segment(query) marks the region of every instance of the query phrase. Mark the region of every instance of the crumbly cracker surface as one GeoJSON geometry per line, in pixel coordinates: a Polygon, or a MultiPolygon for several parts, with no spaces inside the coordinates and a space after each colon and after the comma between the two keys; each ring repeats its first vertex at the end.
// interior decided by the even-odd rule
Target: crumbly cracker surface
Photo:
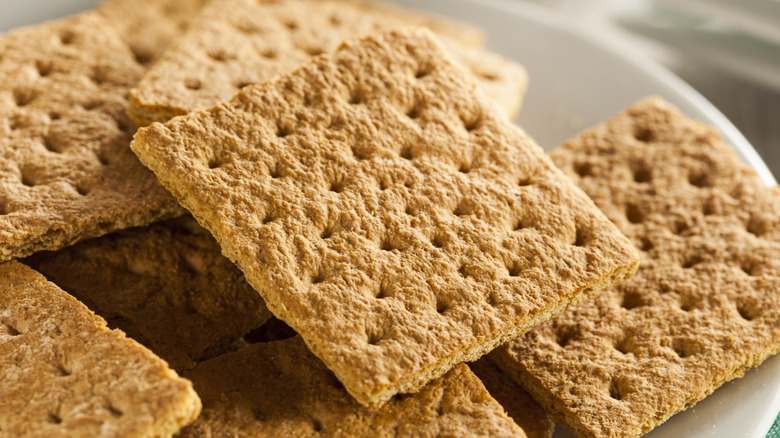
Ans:
{"type": "Polygon", "coordinates": [[[98,12],[110,26],[114,28],[131,49],[137,61],[146,66],[151,66],[160,58],[171,42],[186,31],[192,21],[209,0],[106,0],[96,8],[98,12]]]}
{"type": "Polygon", "coordinates": [[[380,408],[368,408],[360,405],[346,392],[337,378],[310,352],[298,336],[284,341],[254,344],[241,350],[212,359],[185,373],[193,382],[204,403],[203,414],[180,433],[181,438],[237,436],[272,437],[289,436],[303,437],[320,436],[357,437],[375,436],[446,436],[525,437],[522,430],[505,414],[502,407],[491,397],[477,378],[462,364],[425,386],[417,393],[398,396],[380,408]]]}
{"type": "Polygon", "coordinates": [[[516,383],[511,377],[507,375],[493,362],[486,355],[478,360],[468,364],[472,372],[478,377],[492,397],[505,409],[507,413],[525,433],[528,438],[553,438],[555,424],[551,416],[536,403],[533,398],[516,383]]]}
{"type": "Polygon", "coordinates": [[[295,72],[243,90],[235,99],[212,108],[139,130],[131,147],[206,228],[264,298],[270,310],[296,330],[361,403],[377,405],[396,393],[414,391],[460,362],[473,360],[563,309],[634,272],[638,261],[637,251],[574,184],[553,165],[538,146],[483,99],[472,82],[426,30],[408,30],[347,42],[331,56],[322,56],[295,72]]]}
{"type": "MultiPolygon", "coordinates": [[[[172,47],[131,92],[129,114],[142,126],[155,121],[164,122],[175,116],[210,107],[230,98],[243,87],[293,71],[317,55],[333,51],[344,39],[399,28],[429,24],[425,19],[413,19],[414,13],[394,14],[381,7],[371,6],[358,1],[332,0],[282,0],[271,2],[259,2],[255,0],[213,0],[203,10],[199,18],[193,22],[187,34],[172,47]]],[[[452,43],[453,51],[464,59],[464,64],[475,69],[475,77],[486,84],[485,90],[495,94],[497,102],[505,106],[507,115],[513,114],[518,108],[527,83],[527,75],[522,67],[497,55],[486,53],[480,48],[468,48],[452,43]]]]}
{"type": "Polygon", "coordinates": [[[0,387],[0,436],[19,437],[157,437],[170,436],[199,415],[201,404],[189,381],[179,377],[161,360],[144,347],[129,339],[120,331],[108,329],[104,320],[31,269],[15,261],[0,264],[0,387]]]}
{"type": "Polygon", "coordinates": [[[567,142],[551,154],[553,158],[642,251],[642,263],[636,276],[591,301],[573,308],[502,347],[494,356],[506,371],[512,374],[560,421],[581,437],[632,437],[644,434],[677,412],[691,406],[730,379],[737,378],[780,348],[780,188],[765,186],[756,174],[738,161],[731,149],[722,143],[716,131],[682,115],[675,107],[655,97],[636,103],[606,123],[596,127],[567,142]]]}
{"type": "Polygon", "coordinates": [[[120,38],[104,26],[97,15],[85,14],[79,16],[25,28],[0,36],[0,260],[26,256],[37,251],[58,249],[80,240],[182,213],[174,199],[132,153],[129,144],[136,127],[125,114],[127,93],[143,73],[120,38]]]}
{"type": "Polygon", "coordinates": [[[114,327],[121,329],[165,360],[177,371],[193,368],[198,362],[218,354],[248,332],[262,325],[271,316],[261,297],[251,288],[235,265],[223,256],[219,246],[210,234],[188,216],[114,233],[54,252],[38,253],[24,261],[66,291],[85,303],[114,327]]]}

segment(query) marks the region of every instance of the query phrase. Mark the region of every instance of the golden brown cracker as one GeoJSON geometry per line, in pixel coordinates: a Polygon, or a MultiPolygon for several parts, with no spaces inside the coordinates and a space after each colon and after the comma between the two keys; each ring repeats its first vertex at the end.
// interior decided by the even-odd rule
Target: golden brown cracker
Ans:
{"type": "Polygon", "coordinates": [[[159,219],[183,213],[169,193],[160,186],[153,174],[142,166],[128,146],[136,127],[125,115],[127,92],[143,74],[121,40],[92,13],[78,16],[25,28],[0,36],[0,182],[0,260],[26,256],[37,251],[58,249],[80,240],[123,228],[146,224],[159,219]]]}
{"type": "Polygon", "coordinates": [[[163,361],[120,331],[108,329],[104,320],[31,269],[15,261],[0,264],[0,387],[0,435],[18,437],[170,436],[199,415],[201,404],[190,382],[177,376],[163,361]]]}
{"type": "Polygon", "coordinates": [[[245,89],[230,102],[140,130],[131,147],[183,204],[214,235],[228,257],[235,261],[275,315],[292,326],[362,404],[382,403],[396,393],[414,391],[459,363],[474,359],[552,315],[632,273],[638,262],[637,251],[522,131],[512,125],[478,94],[475,85],[426,30],[407,30],[346,42],[336,53],[316,58],[298,71],[245,89]]]}
{"type": "Polygon", "coordinates": [[[755,173],[739,162],[714,129],[683,116],[677,109],[656,97],[638,102],[610,120],[570,140],[552,153],[553,160],[576,181],[642,251],[642,264],[637,274],[630,280],[536,328],[501,348],[493,357],[567,427],[581,437],[632,437],[644,434],[679,411],[688,408],[727,381],[737,377],[780,349],[780,224],[780,189],[766,187],[755,173]]]}

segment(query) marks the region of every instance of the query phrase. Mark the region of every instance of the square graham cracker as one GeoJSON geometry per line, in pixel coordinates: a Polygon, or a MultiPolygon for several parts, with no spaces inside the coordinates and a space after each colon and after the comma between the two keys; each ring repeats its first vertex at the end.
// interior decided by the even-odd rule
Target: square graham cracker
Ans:
{"type": "Polygon", "coordinates": [[[362,407],[346,392],[340,382],[306,347],[300,336],[288,340],[250,345],[241,350],[206,361],[186,373],[203,401],[203,412],[199,418],[180,432],[180,438],[236,436],[300,437],[317,436],[359,437],[374,436],[445,436],[462,437],[473,436],[522,438],[527,436],[506,414],[466,365],[460,364],[443,376],[431,382],[415,394],[399,395],[380,408],[362,407]]]}
{"type": "Polygon", "coordinates": [[[184,213],[174,200],[132,153],[128,145],[137,127],[125,115],[128,91],[142,75],[142,70],[133,59],[125,44],[92,13],[21,29],[0,36],[0,260],[26,256],[37,251],[58,249],[82,239],[184,213]]]}
{"type": "Polygon", "coordinates": [[[86,304],[113,327],[121,329],[165,360],[177,371],[191,368],[201,361],[217,355],[251,330],[262,325],[271,316],[261,297],[254,291],[234,264],[225,258],[214,238],[189,215],[148,226],[125,230],[82,242],[55,252],[41,252],[23,260],[54,283],[86,304]]]}
{"type": "Polygon", "coordinates": [[[656,97],[636,103],[612,119],[566,142],[551,154],[555,162],[571,176],[642,251],[642,263],[635,277],[515,339],[490,355],[549,411],[579,437],[634,437],[644,434],[679,411],[690,407],[727,381],[740,376],[780,349],[780,188],[767,188],[753,171],[741,164],[715,131],[682,115],[677,109],[656,97]]]}
{"type": "Polygon", "coordinates": [[[180,377],[159,358],[120,331],[107,329],[105,321],[29,267],[15,261],[0,263],[0,394],[0,434],[7,436],[44,437],[84,437],[107,436],[138,437],[169,436],[196,418],[201,409],[201,403],[190,382],[180,377]]]}
{"type": "MultiPolygon", "coordinates": [[[[230,98],[245,86],[270,79],[277,75],[293,71],[317,55],[333,51],[345,39],[393,29],[426,24],[429,20],[412,18],[413,14],[395,15],[380,7],[371,7],[363,2],[339,0],[283,0],[268,2],[253,0],[214,0],[205,7],[186,33],[144,77],[130,93],[129,115],[143,127],[154,121],[162,122],[197,109],[205,109],[230,98]]],[[[504,58],[477,48],[468,48],[452,41],[448,46],[463,58],[463,64],[473,69],[476,79],[487,84],[485,90],[495,93],[497,102],[505,106],[507,114],[512,114],[518,109],[527,84],[527,74],[522,67],[504,58]]]]}
{"type": "Polygon", "coordinates": [[[292,326],[362,404],[381,404],[397,392],[412,392],[461,362],[473,360],[556,313],[634,272],[639,254],[581,191],[551,163],[539,146],[487,103],[464,71],[454,63],[429,31],[423,29],[393,32],[345,43],[335,54],[320,57],[295,72],[245,89],[229,102],[139,130],[131,147],[203,226],[209,230],[277,317],[292,326]]]}

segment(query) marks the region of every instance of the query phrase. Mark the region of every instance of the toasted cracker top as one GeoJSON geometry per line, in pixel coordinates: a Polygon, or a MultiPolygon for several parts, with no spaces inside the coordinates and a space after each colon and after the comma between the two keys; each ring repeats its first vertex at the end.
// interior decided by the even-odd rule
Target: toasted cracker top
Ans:
{"type": "Polygon", "coordinates": [[[780,349],[780,187],[766,187],[755,172],[742,165],[714,129],[683,116],[677,109],[656,97],[636,103],[623,112],[567,142],[551,154],[553,158],[642,251],[642,267],[632,279],[538,327],[500,349],[497,356],[506,370],[514,369],[532,393],[569,428],[583,436],[639,436],[709,394],[727,380],[737,377],[780,349]]]}
{"type": "Polygon", "coordinates": [[[633,271],[638,261],[635,249],[576,187],[556,169],[538,146],[486,103],[463,71],[453,63],[427,30],[408,30],[347,42],[334,55],[320,57],[296,72],[245,89],[230,102],[140,130],[132,146],[142,160],[213,235],[264,298],[270,309],[294,328],[362,403],[380,403],[399,391],[415,389],[463,360],[474,359],[503,341],[633,271]]]}

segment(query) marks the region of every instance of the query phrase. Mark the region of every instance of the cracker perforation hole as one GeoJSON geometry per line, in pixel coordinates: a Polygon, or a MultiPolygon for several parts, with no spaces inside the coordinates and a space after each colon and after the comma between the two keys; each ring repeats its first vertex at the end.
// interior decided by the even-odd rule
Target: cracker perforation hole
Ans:
{"type": "Polygon", "coordinates": [[[760,316],[760,309],[758,306],[752,305],[745,303],[737,302],[736,307],[737,311],[741,318],[747,321],[752,321],[760,316]]]}
{"type": "Polygon", "coordinates": [[[679,358],[684,359],[694,355],[694,349],[692,345],[684,340],[679,339],[675,339],[672,343],[672,349],[679,358]]]}
{"type": "Polygon", "coordinates": [[[228,61],[231,57],[228,53],[222,50],[217,50],[213,51],[209,51],[207,54],[209,58],[217,62],[224,62],[228,61]]]}
{"type": "Polygon", "coordinates": [[[646,252],[651,250],[654,248],[654,244],[649,238],[645,237],[643,237],[640,242],[639,249],[642,251],[646,252]]]}
{"type": "Polygon", "coordinates": [[[466,264],[462,264],[459,268],[458,272],[461,277],[463,278],[467,278],[471,276],[467,265],[466,264]]]}
{"type": "Polygon", "coordinates": [[[332,237],[334,233],[334,231],[331,227],[327,227],[323,229],[320,235],[321,238],[324,239],[328,239],[332,237]]]}
{"type": "Polygon", "coordinates": [[[36,69],[40,77],[45,77],[49,76],[52,72],[53,68],[52,67],[52,62],[49,60],[37,60],[35,64],[36,69]]]}
{"type": "Polygon", "coordinates": [[[482,115],[480,114],[473,117],[461,117],[462,122],[464,127],[466,131],[471,132],[476,130],[482,127],[484,121],[482,115]]]}
{"type": "Polygon", "coordinates": [[[578,224],[575,230],[575,239],[573,245],[578,247],[582,247],[587,245],[590,239],[590,234],[588,229],[578,224]]]}
{"type": "Polygon", "coordinates": [[[472,167],[471,163],[465,162],[464,162],[459,166],[458,170],[460,173],[464,173],[466,174],[471,172],[472,171],[472,167]]]}
{"type": "Polygon", "coordinates": [[[689,269],[703,262],[704,261],[702,257],[698,255],[691,255],[693,256],[686,257],[682,263],[682,267],[685,269],[689,269]]]}
{"type": "Polygon", "coordinates": [[[429,75],[430,75],[431,71],[429,66],[425,64],[419,64],[415,70],[414,77],[417,79],[421,79],[429,75]]]}
{"type": "Polygon", "coordinates": [[[517,277],[521,275],[524,269],[523,263],[522,263],[518,261],[514,262],[507,265],[507,271],[510,277],[517,277]]]}
{"type": "Polygon", "coordinates": [[[437,234],[438,235],[434,235],[431,241],[434,247],[439,248],[444,248],[446,244],[446,239],[443,235],[437,234]]]}
{"type": "Polygon", "coordinates": [[[622,298],[621,307],[627,310],[630,310],[641,307],[646,305],[644,298],[640,293],[634,292],[625,292],[622,298]]]}
{"type": "Polygon", "coordinates": [[[693,186],[701,188],[709,187],[712,185],[706,173],[700,172],[691,172],[688,177],[689,183],[693,186]]]}
{"type": "Polygon", "coordinates": [[[192,90],[200,90],[202,86],[202,84],[200,80],[196,78],[190,78],[192,79],[187,79],[184,84],[187,89],[192,90]]]}
{"type": "Polygon", "coordinates": [[[59,414],[55,413],[50,413],[47,419],[49,423],[57,424],[61,424],[63,420],[59,414]]]}
{"type": "Polygon", "coordinates": [[[278,52],[272,49],[266,49],[261,51],[260,50],[260,54],[263,58],[270,59],[276,59],[278,56],[278,52]]]}
{"type": "Polygon", "coordinates": [[[73,31],[67,30],[66,30],[59,35],[59,39],[62,44],[67,45],[73,44],[75,40],[76,35],[73,31]]]}
{"type": "Polygon", "coordinates": [[[26,168],[21,168],[20,170],[21,176],[21,180],[22,184],[28,187],[35,187],[38,183],[37,178],[35,174],[26,168]]]}
{"type": "Polygon", "coordinates": [[[769,232],[771,228],[768,221],[762,219],[754,216],[749,219],[746,226],[746,231],[756,236],[756,237],[760,237],[769,232]]]}
{"type": "Polygon", "coordinates": [[[422,111],[420,105],[416,103],[416,104],[411,107],[407,112],[406,110],[406,116],[413,120],[414,120],[418,119],[421,115],[422,111]]]}
{"type": "Polygon", "coordinates": [[[341,193],[345,190],[345,186],[346,186],[344,181],[340,179],[339,179],[332,181],[329,187],[329,191],[336,193],[341,193]]]}
{"type": "Polygon", "coordinates": [[[56,375],[63,377],[71,376],[72,372],[66,368],[63,364],[59,362],[55,362],[55,369],[56,375]]]}
{"type": "Polygon", "coordinates": [[[208,164],[208,168],[211,169],[216,169],[224,165],[224,161],[220,158],[218,157],[214,157],[209,160],[208,164]]]}
{"type": "Polygon", "coordinates": [[[402,158],[410,161],[414,159],[414,155],[412,147],[408,146],[406,146],[400,151],[399,156],[402,158]]]}
{"type": "Polygon", "coordinates": [[[384,284],[380,283],[377,286],[376,295],[375,293],[375,298],[380,299],[384,299],[389,297],[390,296],[389,292],[390,292],[388,287],[384,284]]]}
{"type": "Polygon", "coordinates": [[[499,79],[500,77],[499,73],[493,72],[483,72],[478,72],[477,76],[482,79],[489,81],[495,81],[499,79]]]}
{"type": "Polygon", "coordinates": [[[48,114],[50,120],[52,121],[59,120],[61,117],[62,116],[58,113],[56,112],[52,112],[48,114]]]}
{"type": "Polygon", "coordinates": [[[352,154],[355,159],[359,161],[366,160],[370,158],[371,158],[371,154],[369,150],[366,148],[359,147],[355,146],[354,145],[351,149],[352,154]]]}
{"type": "Polygon", "coordinates": [[[532,176],[525,176],[518,179],[517,186],[522,187],[530,186],[534,184],[534,181],[532,176]]]}
{"type": "Polygon", "coordinates": [[[246,87],[250,85],[252,85],[253,82],[246,80],[238,80],[233,83],[233,84],[235,88],[241,90],[246,87]]]}
{"type": "Polygon", "coordinates": [[[287,20],[283,22],[283,25],[287,28],[292,31],[297,30],[299,27],[299,23],[293,20],[287,20]]]}
{"type": "Polygon", "coordinates": [[[323,271],[318,271],[311,279],[311,283],[316,285],[324,282],[327,280],[327,276],[325,272],[323,271]]]}
{"type": "Polygon", "coordinates": [[[646,183],[651,182],[652,178],[652,174],[651,170],[645,167],[641,167],[634,170],[633,177],[634,181],[638,183],[646,183]]]}
{"type": "Polygon", "coordinates": [[[446,312],[452,307],[450,302],[447,300],[437,297],[436,302],[436,309],[437,313],[442,314],[446,312]]]}
{"type": "Polygon", "coordinates": [[[647,143],[652,142],[656,140],[656,135],[652,130],[645,127],[635,126],[633,135],[636,140],[647,143]]]}
{"type": "Polygon", "coordinates": [[[284,173],[281,164],[278,163],[270,168],[269,169],[269,176],[274,179],[278,179],[283,177],[284,173]]]}
{"type": "Polygon", "coordinates": [[[573,169],[575,173],[581,177],[594,176],[595,172],[591,163],[587,162],[577,162],[573,164],[573,169]]]}
{"type": "Polygon", "coordinates": [[[99,163],[104,166],[108,166],[108,165],[112,164],[112,162],[110,158],[106,152],[96,152],[96,157],[99,163]]]}
{"type": "Polygon", "coordinates": [[[13,89],[13,96],[15,104],[20,107],[28,105],[36,96],[34,90],[24,89],[13,89]]]}
{"type": "Polygon", "coordinates": [[[352,105],[357,105],[363,103],[363,96],[361,92],[359,91],[355,91],[351,92],[348,99],[348,103],[352,105]]]}
{"type": "Polygon", "coordinates": [[[562,348],[569,346],[574,339],[574,333],[569,330],[564,330],[560,329],[555,332],[555,336],[554,340],[556,344],[562,348]]]}
{"type": "Polygon", "coordinates": [[[265,225],[270,223],[276,220],[278,218],[277,217],[273,212],[270,212],[266,213],[262,220],[262,223],[265,225]]]}
{"type": "Polygon", "coordinates": [[[305,47],[301,49],[303,51],[309,55],[312,56],[317,56],[322,54],[326,52],[323,48],[316,46],[308,46],[310,47],[305,47]]]}
{"type": "Polygon", "coordinates": [[[332,15],[329,17],[329,21],[332,26],[337,27],[341,26],[343,23],[342,19],[338,16],[336,15],[332,15]]]}
{"type": "Polygon", "coordinates": [[[381,333],[377,332],[369,332],[367,335],[367,343],[370,345],[377,345],[381,343],[384,339],[384,337],[381,333]]]}
{"type": "Polygon", "coordinates": [[[633,204],[627,204],[626,209],[626,217],[630,223],[637,224],[644,222],[645,218],[644,214],[637,205],[633,204]]]}
{"type": "Polygon", "coordinates": [[[323,431],[323,425],[321,421],[317,419],[314,419],[312,422],[312,427],[314,431],[315,432],[319,433],[323,431]]]}
{"type": "Polygon", "coordinates": [[[389,238],[385,238],[382,242],[380,246],[381,250],[386,251],[392,251],[395,249],[399,249],[395,247],[395,246],[389,238]]]}
{"type": "Polygon", "coordinates": [[[92,100],[83,104],[82,106],[85,110],[89,111],[93,110],[97,108],[101,105],[101,102],[97,100],[92,100]]]}
{"type": "Polygon", "coordinates": [[[107,403],[106,408],[112,417],[117,418],[123,416],[123,412],[119,409],[114,406],[111,402],[107,403]]]}
{"type": "Polygon", "coordinates": [[[759,269],[758,270],[759,265],[752,260],[743,260],[739,265],[742,271],[749,276],[757,276],[759,269]]]}
{"type": "Polygon", "coordinates": [[[18,329],[11,325],[6,323],[2,323],[2,324],[5,328],[8,335],[13,337],[18,336],[22,334],[18,329]]]}
{"type": "Polygon", "coordinates": [[[282,124],[278,124],[277,127],[276,133],[277,137],[282,138],[286,137],[292,134],[292,129],[282,124]]]}
{"type": "Polygon", "coordinates": [[[458,204],[458,206],[453,210],[453,214],[457,216],[462,217],[463,217],[475,214],[470,203],[464,202],[462,202],[458,204]]]}
{"type": "Polygon", "coordinates": [[[79,195],[83,196],[87,196],[91,191],[92,190],[88,187],[83,185],[75,185],[74,188],[79,195]]]}
{"type": "Polygon", "coordinates": [[[416,206],[412,204],[407,204],[405,208],[405,214],[409,216],[415,216],[418,214],[418,210],[416,206]]]}
{"type": "Polygon", "coordinates": [[[53,142],[51,138],[47,135],[47,136],[43,137],[41,141],[42,144],[47,151],[54,153],[62,153],[63,151],[57,144],[53,142]]]}
{"type": "Polygon", "coordinates": [[[635,391],[623,379],[615,377],[611,381],[609,389],[609,393],[610,397],[618,401],[623,400],[630,394],[635,391]]]}
{"type": "Polygon", "coordinates": [[[524,229],[528,228],[531,226],[522,218],[520,218],[515,221],[511,227],[512,232],[513,231],[520,231],[524,229]]]}
{"type": "Polygon", "coordinates": [[[614,348],[619,352],[623,354],[634,354],[634,349],[632,348],[632,344],[629,338],[625,338],[620,340],[615,344],[614,348]]]}

